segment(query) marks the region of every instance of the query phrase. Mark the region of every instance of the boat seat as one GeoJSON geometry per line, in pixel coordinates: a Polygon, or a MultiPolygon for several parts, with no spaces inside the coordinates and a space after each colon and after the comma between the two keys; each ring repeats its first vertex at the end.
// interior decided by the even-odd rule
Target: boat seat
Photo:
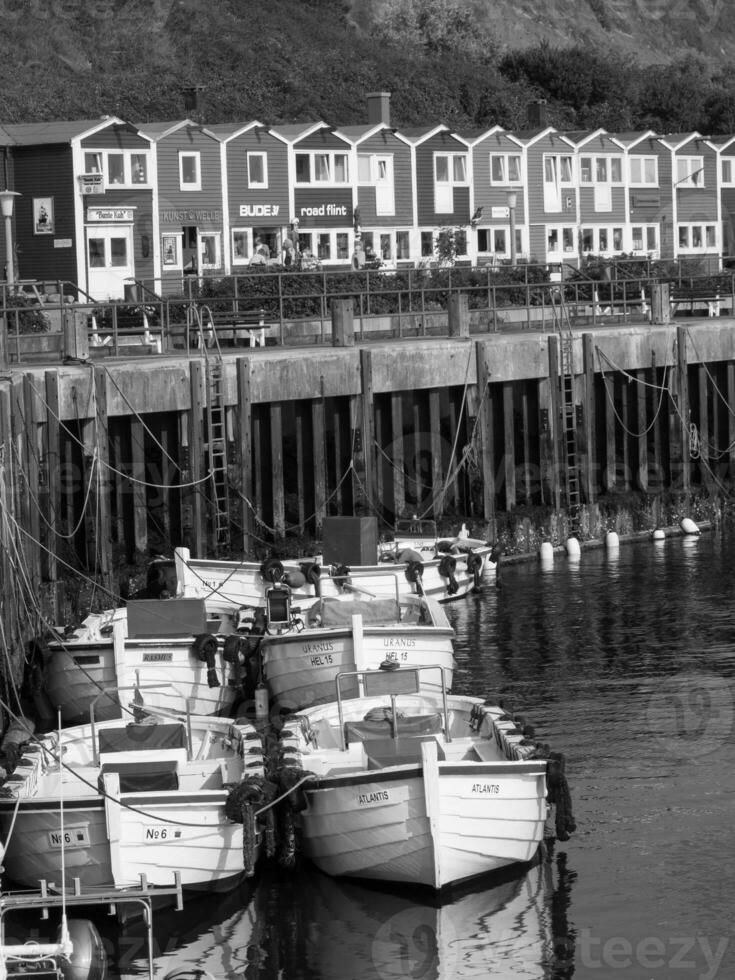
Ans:
{"type": "MultiPolygon", "coordinates": [[[[383,738],[371,740],[365,747],[367,752],[368,770],[382,769],[387,766],[394,766],[421,761],[421,743],[431,740],[435,740],[433,735],[400,735],[396,738],[383,738]]],[[[442,746],[437,743],[437,755],[440,762],[446,758],[442,746]]]]}
{"type": "MultiPolygon", "coordinates": [[[[391,737],[393,733],[393,726],[390,718],[386,717],[382,719],[355,721],[347,721],[344,728],[346,744],[357,741],[371,741],[375,739],[391,737]]],[[[398,737],[434,734],[442,732],[442,718],[440,714],[421,715],[401,717],[399,712],[398,723],[398,737]]]]}
{"type": "Polygon", "coordinates": [[[463,758],[464,760],[493,762],[501,761],[497,747],[493,740],[478,742],[474,742],[463,758]]]}
{"type": "Polygon", "coordinates": [[[140,792],[167,791],[179,789],[177,768],[179,760],[173,759],[159,759],[146,761],[105,763],[101,766],[98,784],[100,792],[104,792],[104,778],[106,774],[115,773],[119,776],[121,793],[140,792]]]}

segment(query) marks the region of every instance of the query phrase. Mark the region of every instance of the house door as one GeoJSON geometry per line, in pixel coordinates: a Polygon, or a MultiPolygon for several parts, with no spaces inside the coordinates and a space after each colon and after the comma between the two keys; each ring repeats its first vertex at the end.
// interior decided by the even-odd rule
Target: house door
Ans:
{"type": "Polygon", "coordinates": [[[375,181],[376,195],[376,215],[395,215],[395,203],[393,161],[392,156],[377,156],[376,161],[376,177],[375,181]]]}
{"type": "Polygon", "coordinates": [[[87,244],[88,292],[95,300],[116,299],[124,298],[126,280],[130,280],[134,275],[134,263],[132,243],[132,226],[116,224],[110,225],[88,226],[86,230],[87,244]]]}

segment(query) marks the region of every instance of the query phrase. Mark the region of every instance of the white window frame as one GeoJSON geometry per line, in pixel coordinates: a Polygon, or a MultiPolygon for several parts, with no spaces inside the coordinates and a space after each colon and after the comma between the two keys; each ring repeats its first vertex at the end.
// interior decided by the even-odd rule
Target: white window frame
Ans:
{"type": "Polygon", "coordinates": [[[580,227],[580,251],[584,254],[594,254],[608,256],[625,253],[625,228],[624,224],[612,225],[602,225],[586,224],[580,227]],[[587,231],[591,232],[593,237],[593,244],[591,249],[584,248],[584,235],[587,231]],[[614,239],[614,233],[617,229],[620,233],[620,248],[613,247],[614,239]],[[607,234],[608,247],[603,248],[601,244],[601,236],[603,232],[607,234]]]}
{"type": "Polygon", "coordinates": [[[576,228],[574,225],[556,224],[545,225],[545,234],[546,250],[547,256],[552,255],[567,256],[571,254],[576,254],[576,228]],[[550,250],[548,245],[550,234],[555,231],[557,234],[557,240],[560,247],[556,250],[550,250]],[[572,231],[572,247],[565,247],[563,243],[565,236],[564,232],[572,231]]]}
{"type": "MultiPolygon", "coordinates": [[[[509,247],[510,239],[510,225],[491,225],[476,229],[478,233],[481,231],[486,233],[488,240],[492,247],[485,250],[480,250],[479,243],[479,233],[477,237],[477,249],[478,255],[486,256],[494,256],[500,259],[511,259],[511,252],[509,247]],[[495,235],[500,232],[505,236],[505,248],[501,250],[495,250],[495,235]]],[[[525,257],[526,253],[524,228],[516,225],[515,229],[516,245],[516,258],[525,257]]]]}
{"type": "Polygon", "coordinates": [[[575,163],[572,153],[543,153],[543,173],[545,182],[552,183],[552,181],[546,181],[546,165],[547,161],[553,162],[555,175],[554,183],[560,187],[573,187],[574,183],[575,163]],[[561,160],[569,160],[569,177],[565,179],[562,176],[561,160]]]}
{"type": "Polygon", "coordinates": [[[150,151],[143,149],[128,149],[102,150],[83,148],[85,173],[101,173],[103,176],[105,188],[113,188],[148,187],[152,186],[150,151]],[[110,157],[123,157],[123,180],[113,183],[110,179],[110,157]],[[146,176],[146,181],[133,181],[132,157],[141,157],[145,158],[146,176]],[[87,157],[96,157],[95,169],[88,170],[87,157]]]}
{"type": "Polygon", "coordinates": [[[630,229],[631,241],[630,251],[634,254],[639,255],[649,255],[653,253],[659,254],[660,250],[660,226],[656,223],[637,223],[631,225],[630,229]],[[636,247],[634,234],[635,229],[640,229],[641,235],[641,245],[636,247]],[[653,231],[655,236],[655,244],[653,248],[648,247],[649,231],[653,231]]]}
{"type": "Polygon", "coordinates": [[[623,184],[623,160],[622,155],[616,154],[580,154],[579,161],[579,178],[580,184],[589,185],[601,184],[608,185],[619,186],[623,184]],[[607,175],[604,180],[600,180],[597,175],[598,163],[604,161],[607,167],[607,175]],[[613,179],[612,174],[612,166],[614,161],[618,162],[620,174],[619,179],[613,179]],[[583,163],[586,159],[590,161],[590,170],[589,177],[585,177],[583,163]]]}
{"type": "Polygon", "coordinates": [[[654,155],[629,154],[629,183],[631,187],[659,187],[658,164],[658,157],[654,155]],[[640,162],[640,180],[635,180],[633,176],[633,161],[640,162]],[[645,180],[646,169],[646,165],[652,163],[654,170],[653,176],[654,180],[645,180]]]}
{"type": "Polygon", "coordinates": [[[200,231],[197,236],[198,252],[200,261],[199,266],[201,271],[222,268],[222,237],[220,232],[214,231],[200,231]],[[205,238],[210,238],[214,240],[215,250],[215,262],[205,263],[203,244],[205,238]]]}
{"type": "Polygon", "coordinates": [[[163,271],[182,270],[182,234],[180,233],[165,231],[161,233],[161,266],[163,271]],[[168,245],[173,246],[174,262],[167,262],[165,252],[168,245]]]}
{"type": "Polygon", "coordinates": [[[721,186],[735,186],[735,156],[723,156],[721,159],[721,166],[720,170],[721,176],[721,186]],[[730,172],[726,175],[726,169],[730,172]]]}
{"type": "Polygon", "coordinates": [[[249,265],[251,259],[253,250],[252,245],[252,229],[243,227],[233,227],[231,230],[231,237],[230,241],[231,251],[231,259],[233,266],[249,265]],[[244,235],[247,245],[247,250],[246,255],[242,256],[236,255],[235,244],[235,235],[244,235]]]}
{"type": "Polygon", "coordinates": [[[296,150],[294,161],[294,174],[296,186],[312,186],[316,185],[321,187],[330,186],[344,187],[350,184],[349,152],[340,150],[331,150],[327,151],[319,150],[296,150]],[[298,180],[296,176],[295,158],[301,156],[309,157],[309,180],[298,180]],[[317,179],[315,162],[317,157],[327,158],[328,179],[317,179]],[[335,165],[337,158],[344,158],[345,180],[335,180],[336,169],[335,165]]]}
{"type": "Polygon", "coordinates": [[[676,246],[679,253],[683,252],[695,254],[711,253],[719,250],[718,224],[715,220],[708,222],[678,222],[677,227],[676,246]],[[699,231],[701,245],[692,244],[695,230],[699,231]],[[707,244],[707,229],[713,230],[713,244],[707,244]],[[681,233],[683,229],[686,233],[687,241],[686,245],[681,244],[681,233]]]}
{"type": "Polygon", "coordinates": [[[190,151],[179,151],[178,157],[179,165],[179,180],[180,190],[185,192],[192,191],[199,191],[202,189],[201,174],[201,155],[199,151],[190,151]],[[194,159],[196,166],[196,182],[184,182],[184,159],[194,159]]]}
{"type": "Polygon", "coordinates": [[[503,152],[491,152],[489,156],[489,182],[491,186],[510,186],[522,184],[523,180],[523,162],[521,153],[503,152]],[[501,165],[502,177],[498,181],[493,178],[493,160],[499,160],[501,165]],[[511,159],[517,159],[518,177],[511,177],[509,171],[509,164],[511,159]]]}
{"type": "Polygon", "coordinates": [[[268,178],[268,164],[267,153],[262,151],[248,151],[246,155],[247,179],[248,187],[252,189],[267,189],[269,185],[268,178]],[[251,175],[250,162],[258,157],[261,160],[263,179],[262,181],[252,180],[251,175]]]}
{"type": "Polygon", "coordinates": [[[468,186],[470,182],[469,175],[468,159],[469,155],[467,152],[456,152],[438,151],[434,153],[434,182],[437,183],[437,163],[440,158],[446,158],[448,163],[448,178],[446,182],[442,181],[452,187],[459,186],[468,186]],[[462,159],[464,168],[464,178],[458,180],[455,176],[455,169],[454,165],[457,158],[462,159]]]}
{"type": "Polygon", "coordinates": [[[704,179],[704,158],[701,156],[676,156],[676,160],[675,187],[704,188],[705,184],[704,179]]]}

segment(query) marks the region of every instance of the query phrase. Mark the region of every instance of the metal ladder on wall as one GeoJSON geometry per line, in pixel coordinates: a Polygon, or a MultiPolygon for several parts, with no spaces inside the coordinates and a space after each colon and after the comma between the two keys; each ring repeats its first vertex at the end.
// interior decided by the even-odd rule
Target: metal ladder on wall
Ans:
{"type": "Polygon", "coordinates": [[[205,415],[206,440],[205,449],[208,454],[209,470],[212,487],[212,533],[218,551],[230,550],[230,525],[229,486],[227,464],[227,443],[223,359],[212,315],[208,306],[198,307],[192,304],[190,308],[196,325],[198,340],[204,361],[205,369],[206,401],[205,415]],[[206,313],[210,324],[205,328],[204,319],[206,313]]]}
{"type": "Polygon", "coordinates": [[[578,530],[580,505],[580,483],[577,438],[577,422],[574,390],[573,335],[568,310],[564,299],[563,284],[551,289],[551,305],[557,330],[559,334],[561,355],[560,362],[562,413],[566,500],[572,530],[578,530]]]}

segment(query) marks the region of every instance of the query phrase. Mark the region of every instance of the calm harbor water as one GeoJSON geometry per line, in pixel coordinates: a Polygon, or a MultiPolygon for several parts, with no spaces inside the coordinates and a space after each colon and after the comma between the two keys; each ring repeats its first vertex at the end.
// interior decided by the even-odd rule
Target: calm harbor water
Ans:
{"type": "MultiPolygon", "coordinates": [[[[532,562],[504,567],[501,587],[449,607],[457,633],[455,690],[496,697],[534,724],[536,737],[565,752],[578,829],[570,841],[550,847],[530,871],[482,882],[437,907],[402,891],[335,881],[304,867],[295,876],[269,869],[237,891],[186,902],[183,912],[163,911],[155,915],[156,978],[187,968],[186,977],[247,978],[251,980],[447,980],[454,977],[603,980],[727,980],[735,975],[733,814],[735,810],[735,529],[726,525],[700,537],[622,546],[618,552],[587,550],[576,563],[560,555],[548,566],[532,562]]],[[[116,971],[125,979],[146,974],[143,931],[132,927],[116,938],[116,971]]]]}

